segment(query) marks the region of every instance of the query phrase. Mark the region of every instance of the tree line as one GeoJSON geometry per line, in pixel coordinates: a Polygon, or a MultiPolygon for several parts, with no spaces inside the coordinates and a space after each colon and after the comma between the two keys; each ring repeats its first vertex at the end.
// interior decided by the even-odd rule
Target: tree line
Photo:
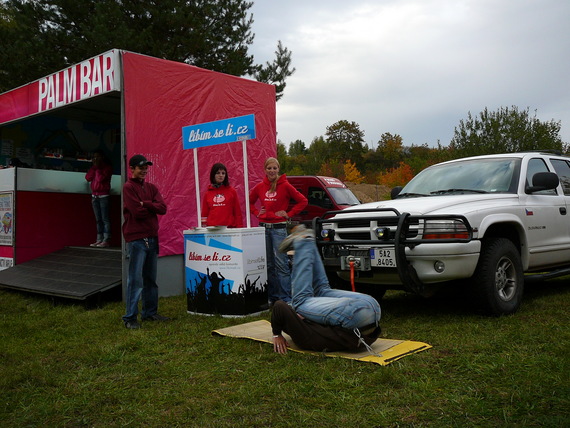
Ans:
{"type": "Polygon", "coordinates": [[[278,41],[273,61],[257,65],[248,49],[253,43],[255,35],[252,31],[253,15],[249,12],[254,2],[242,0],[198,0],[194,1],[176,0],[147,1],[133,0],[0,0],[0,93],[22,85],[112,49],[121,49],[160,58],[186,63],[207,69],[238,76],[250,76],[261,82],[275,85],[277,101],[283,96],[287,78],[295,72],[291,58],[292,53],[278,41]]]}
{"type": "Polygon", "coordinates": [[[405,145],[401,135],[383,132],[374,148],[367,147],[364,143],[364,132],[356,122],[341,120],[327,127],[325,135],[314,138],[308,146],[301,139],[291,142],[288,148],[279,140],[277,149],[278,159],[281,165],[281,171],[291,175],[316,175],[333,176],[348,182],[378,184],[392,187],[405,184],[415,175],[425,168],[436,163],[468,156],[526,151],[551,151],[570,154],[570,144],[563,142],[560,136],[561,121],[542,121],[537,118],[536,111],[532,115],[528,107],[521,110],[516,105],[492,111],[486,108],[476,116],[468,112],[467,118],[461,120],[454,130],[454,134],[449,144],[445,146],[438,141],[436,147],[430,147],[427,143],[420,145],[405,145]]]}
{"type": "MultiPolygon", "coordinates": [[[[163,0],[159,2],[142,2],[138,0],[0,0],[0,93],[9,90],[114,48],[127,50],[160,58],[168,59],[238,76],[250,76],[261,82],[275,85],[277,101],[283,96],[287,80],[296,70],[292,67],[291,52],[278,41],[274,61],[257,65],[249,51],[255,36],[252,32],[253,16],[249,11],[254,2],[243,0],[163,0]]],[[[341,120],[327,127],[325,135],[313,139],[308,146],[301,140],[290,142],[288,148],[280,141],[277,149],[282,171],[290,175],[315,174],[334,176],[347,181],[383,184],[390,187],[403,184],[424,168],[435,163],[471,155],[529,150],[552,150],[568,153],[570,149],[560,138],[560,122],[539,120],[526,109],[511,106],[492,111],[486,109],[475,116],[469,112],[466,119],[460,121],[449,144],[445,147],[438,141],[436,146],[405,144],[400,135],[386,132],[380,136],[374,148],[364,144],[364,132],[356,122],[341,120]]]]}

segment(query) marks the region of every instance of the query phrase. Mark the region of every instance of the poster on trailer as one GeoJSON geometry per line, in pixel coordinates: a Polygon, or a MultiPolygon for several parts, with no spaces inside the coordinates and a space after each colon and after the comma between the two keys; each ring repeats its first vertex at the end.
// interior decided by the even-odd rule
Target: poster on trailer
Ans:
{"type": "Polygon", "coordinates": [[[185,286],[187,297],[188,312],[193,313],[235,315],[245,315],[260,312],[267,303],[267,283],[265,241],[265,232],[263,228],[243,228],[229,229],[222,226],[212,228],[200,228],[184,231],[185,249],[185,286]]]}
{"type": "Polygon", "coordinates": [[[7,246],[13,246],[13,192],[0,192],[0,222],[1,220],[0,229],[0,245],[7,246]]]}

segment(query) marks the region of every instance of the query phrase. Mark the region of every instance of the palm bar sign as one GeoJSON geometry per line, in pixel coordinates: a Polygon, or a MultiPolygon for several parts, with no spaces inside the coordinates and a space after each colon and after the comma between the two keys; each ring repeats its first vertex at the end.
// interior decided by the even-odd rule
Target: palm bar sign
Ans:
{"type": "Polygon", "coordinates": [[[255,139],[255,125],[254,114],[242,116],[227,119],[188,126],[182,128],[183,145],[183,149],[191,149],[208,146],[255,139]]]}

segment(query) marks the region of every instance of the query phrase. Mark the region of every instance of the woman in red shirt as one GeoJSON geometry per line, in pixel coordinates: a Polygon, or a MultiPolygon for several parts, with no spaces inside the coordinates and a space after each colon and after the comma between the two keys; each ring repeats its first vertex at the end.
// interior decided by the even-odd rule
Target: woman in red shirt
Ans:
{"type": "Polygon", "coordinates": [[[291,284],[290,269],[287,255],[279,252],[278,248],[287,235],[287,219],[301,212],[307,204],[308,200],[288,182],[285,174],[279,176],[279,161],[274,158],[268,158],[264,165],[266,176],[261,183],[257,184],[251,191],[249,196],[250,202],[250,210],[260,221],[260,226],[265,227],[268,285],[268,298],[270,306],[279,299],[288,303],[291,299],[291,284]],[[287,210],[292,199],[296,202],[288,212],[287,210]],[[255,205],[258,200],[261,205],[259,209],[255,205]]]}
{"type": "Polygon", "coordinates": [[[239,228],[243,227],[242,214],[236,190],[230,185],[227,170],[224,164],[220,163],[216,163],[211,167],[210,178],[210,184],[203,198],[202,207],[202,226],[226,226],[232,228],[239,228]]]}
{"type": "Polygon", "coordinates": [[[93,154],[92,165],[85,177],[90,184],[92,195],[92,204],[96,220],[97,236],[97,241],[89,245],[92,247],[110,247],[111,225],[109,217],[109,198],[113,169],[109,160],[102,150],[96,150],[93,154]]]}

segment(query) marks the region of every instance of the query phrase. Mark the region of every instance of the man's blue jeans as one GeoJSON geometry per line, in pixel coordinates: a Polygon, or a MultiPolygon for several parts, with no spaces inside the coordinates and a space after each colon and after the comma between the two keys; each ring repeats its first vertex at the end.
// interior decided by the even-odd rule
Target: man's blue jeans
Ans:
{"type": "Polygon", "coordinates": [[[105,197],[92,197],[92,204],[95,217],[96,221],[97,231],[97,241],[107,241],[110,239],[111,231],[111,226],[109,216],[109,196],[105,197]]]}
{"type": "Polygon", "coordinates": [[[278,251],[279,246],[288,234],[286,228],[266,228],[265,232],[268,282],[268,298],[269,302],[273,302],[280,300],[287,302],[291,301],[291,270],[289,264],[288,256],[278,251]]]}
{"type": "Polygon", "coordinates": [[[295,253],[291,278],[292,290],[292,305],[297,313],[310,320],[320,324],[338,326],[348,329],[360,328],[371,325],[377,325],[380,319],[381,311],[378,302],[371,296],[360,293],[342,290],[331,289],[314,238],[297,239],[294,244],[295,253]]]}
{"type": "Polygon", "coordinates": [[[156,283],[157,271],[158,249],[158,242],[157,238],[149,238],[146,240],[141,239],[127,243],[127,250],[129,258],[126,299],[126,313],[123,317],[124,322],[137,320],[138,310],[138,303],[142,296],[142,308],[141,315],[143,319],[150,317],[156,314],[158,309],[158,287],[156,283]]]}

